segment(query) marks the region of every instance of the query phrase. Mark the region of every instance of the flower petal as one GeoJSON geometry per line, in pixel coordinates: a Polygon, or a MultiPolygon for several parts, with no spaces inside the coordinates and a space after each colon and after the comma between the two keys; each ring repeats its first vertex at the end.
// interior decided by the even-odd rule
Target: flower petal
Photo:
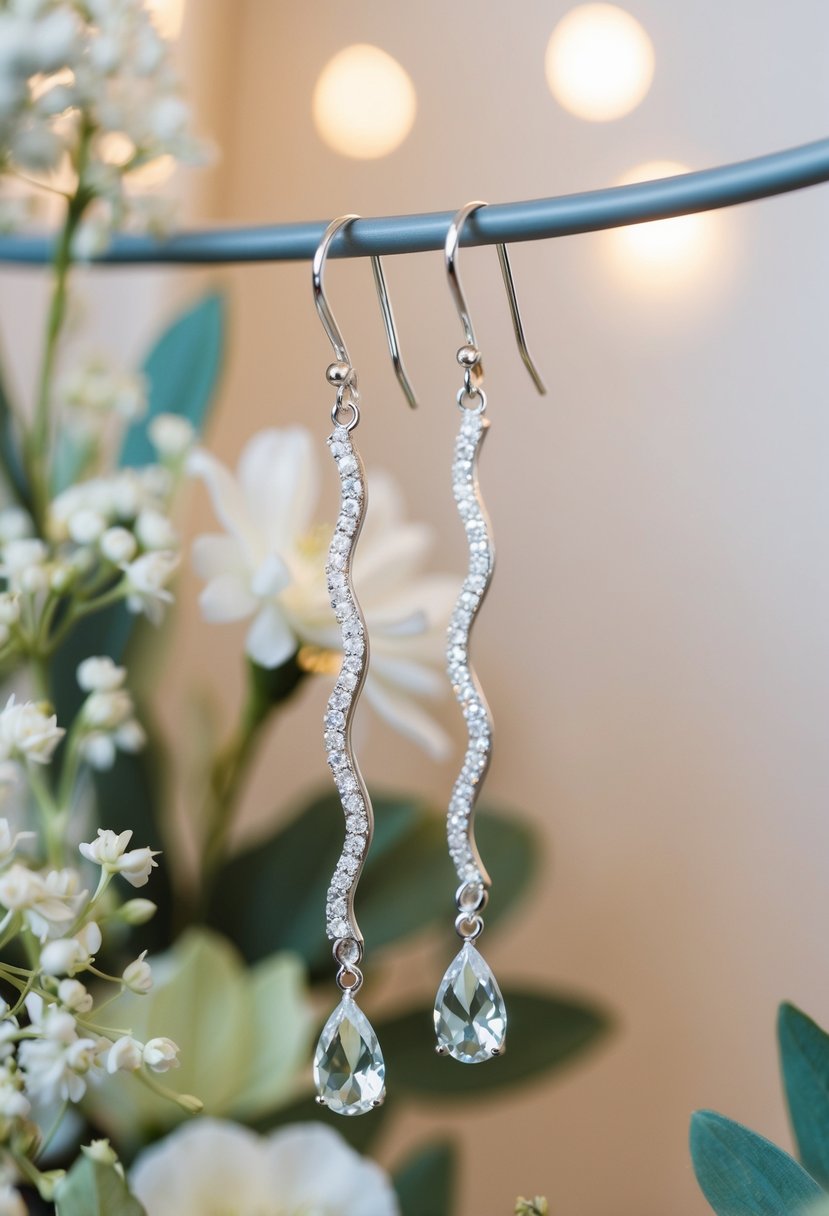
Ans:
{"type": "Polygon", "coordinates": [[[234,537],[224,534],[210,534],[197,537],[193,542],[191,553],[192,565],[197,575],[203,579],[208,580],[227,573],[243,574],[248,568],[243,548],[234,537]]]}
{"type": "Polygon", "coordinates": [[[189,474],[202,480],[210,496],[216,516],[224,526],[241,544],[251,564],[258,564],[265,556],[261,527],[245,499],[242,489],[228,469],[210,453],[204,449],[199,448],[192,453],[187,462],[187,467],[189,474]]]}
{"type": "Polygon", "coordinates": [[[441,760],[451,755],[452,745],[450,738],[438,723],[421,709],[414,700],[390,686],[370,673],[365,684],[365,696],[377,713],[399,732],[423,748],[433,759],[441,760]]]}
{"type": "Polygon", "coordinates": [[[265,1168],[262,1142],[253,1132],[229,1122],[204,1117],[185,1125],[164,1140],[141,1153],[131,1173],[131,1188],[152,1216],[198,1216],[224,1209],[255,1213],[268,1211],[272,1197],[265,1168]]]}
{"type": "Polygon", "coordinates": [[[272,669],[284,663],[296,650],[297,640],[279,607],[273,603],[267,603],[262,607],[248,632],[246,643],[246,652],[253,661],[264,668],[272,669]]]}
{"type": "Polygon", "coordinates": [[[212,623],[223,623],[243,619],[255,612],[259,602],[249,589],[246,582],[235,573],[227,573],[211,579],[200,593],[199,603],[204,619],[212,623]]]}
{"type": "Polygon", "coordinates": [[[373,1162],[358,1155],[334,1129],[319,1124],[305,1123],[280,1129],[271,1136],[265,1147],[265,1156],[272,1192],[279,1196],[280,1208],[288,1212],[298,1211],[318,1212],[326,1211],[363,1216],[398,1216],[399,1208],[393,1187],[384,1172],[373,1162]]]}
{"type": "Polygon", "coordinates": [[[318,470],[314,442],[309,431],[299,426],[281,429],[269,428],[258,433],[247,444],[239,461],[238,476],[246,502],[260,530],[266,536],[270,551],[287,551],[293,548],[296,541],[309,530],[318,496],[318,470]]]}
{"type": "Polygon", "coordinates": [[[251,588],[255,595],[268,598],[277,596],[291,583],[292,577],[289,568],[277,553],[270,553],[255,572],[251,581],[251,588]]]}

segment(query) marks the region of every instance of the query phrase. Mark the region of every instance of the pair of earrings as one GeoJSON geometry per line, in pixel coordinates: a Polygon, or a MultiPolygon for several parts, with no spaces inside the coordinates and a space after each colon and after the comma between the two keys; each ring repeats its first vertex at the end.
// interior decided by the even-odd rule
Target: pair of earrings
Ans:
{"type": "MultiPolygon", "coordinates": [[[[327,441],[340,477],[341,505],[326,564],[328,591],[342,637],[343,662],[324,716],[326,751],[345,815],[345,843],[327,894],[327,921],[342,999],[322,1029],[313,1065],[318,1102],[336,1114],[360,1115],[382,1104],[385,1094],[385,1063],[375,1032],[355,999],[364,979],[360,968],[364,942],[354,914],[354,895],[374,829],[371,803],[353,751],[350,727],[368,666],[369,638],[351,578],[354,553],[365,515],[367,499],[364,468],[351,436],[360,419],[357,375],[323,289],[324,265],[332,239],[358,216],[347,215],[330,223],[313,259],[313,288],[317,311],[336,355],[325,376],[337,393],[332,412],[334,431],[327,441]]],[[[475,803],[490,761],[493,721],[469,660],[469,633],[493,575],[493,541],[477,483],[478,456],[488,429],[482,362],[457,269],[457,251],[465,219],[485,203],[472,202],[460,210],[451,223],[445,243],[445,264],[452,292],[464,329],[465,342],[456,353],[464,379],[456,398],[463,417],[455,443],[452,476],[454,499],[468,540],[468,571],[451,617],[447,642],[447,672],[467,725],[468,747],[447,808],[448,849],[458,876],[455,928],[463,943],[440,983],[433,1008],[437,1052],[465,1063],[479,1063],[503,1053],[508,1017],[497,981],[476,947],[491,882],[474,842],[475,803]]],[[[402,361],[380,257],[372,257],[372,266],[395,372],[411,407],[417,404],[402,361]]],[[[497,248],[519,350],[540,394],[546,390],[526,347],[506,246],[497,248]]]]}

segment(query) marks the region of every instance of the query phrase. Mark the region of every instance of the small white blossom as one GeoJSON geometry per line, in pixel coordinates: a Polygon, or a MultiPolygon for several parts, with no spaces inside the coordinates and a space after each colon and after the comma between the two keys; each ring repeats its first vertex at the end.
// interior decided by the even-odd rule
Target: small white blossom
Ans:
{"type": "Polygon", "coordinates": [[[90,965],[102,944],[102,934],[96,922],[88,922],[77,934],[70,938],[57,938],[47,943],[41,951],[39,968],[43,974],[55,976],[72,975],[90,965]]]}
{"type": "Polygon", "coordinates": [[[119,910],[119,916],[126,923],[134,926],[146,924],[157,912],[157,905],[149,900],[141,898],[134,898],[123,904],[119,910]]]}
{"type": "MultiPolygon", "coordinates": [[[[4,1063],[0,1070],[0,1118],[17,1119],[27,1118],[30,1112],[30,1104],[23,1091],[24,1079],[20,1072],[4,1063]]],[[[12,1029],[17,1030],[16,1024],[12,1029]]]]}
{"type": "Polygon", "coordinates": [[[127,987],[137,993],[146,993],[151,990],[153,983],[153,978],[150,964],[145,961],[147,953],[146,949],[132,962],[125,968],[122,978],[127,987]]]}
{"type": "Polygon", "coordinates": [[[107,520],[97,512],[88,508],[84,508],[71,515],[67,524],[70,539],[81,545],[89,545],[95,543],[102,535],[106,529],[107,520]]]}
{"type": "Polygon", "coordinates": [[[178,532],[167,516],[156,510],[150,509],[144,509],[138,516],[135,526],[135,534],[142,547],[146,550],[168,550],[173,551],[178,547],[180,539],[178,532]]]}
{"type": "Polygon", "coordinates": [[[16,703],[13,693],[0,713],[0,761],[25,760],[40,764],[48,764],[55,749],[65,733],[64,729],[57,726],[56,714],[48,715],[33,702],[16,703]]]}
{"type": "Polygon", "coordinates": [[[153,1071],[162,1073],[179,1066],[178,1054],[180,1049],[171,1039],[163,1037],[151,1038],[143,1047],[143,1062],[153,1071]]]}
{"type": "Polygon", "coordinates": [[[191,423],[183,416],[167,413],[155,415],[148,427],[148,436],[162,460],[179,461],[187,455],[195,443],[196,433],[191,423]]]}
{"type": "Polygon", "coordinates": [[[111,692],[122,687],[126,676],[126,669],[115,664],[109,656],[92,656],[82,661],[77,668],[77,680],[80,687],[87,692],[111,692]]]}
{"type": "Polygon", "coordinates": [[[119,750],[130,753],[135,753],[143,749],[146,743],[146,733],[140,723],[136,719],[131,719],[119,726],[115,732],[114,739],[119,750]]]}
{"type": "Polygon", "coordinates": [[[131,830],[127,830],[117,835],[110,830],[98,829],[98,838],[90,843],[83,843],[78,847],[84,857],[113,873],[120,873],[132,886],[139,887],[145,885],[148,880],[151,870],[157,866],[154,859],[159,853],[146,847],[126,851],[133,834],[131,830]]]}
{"type": "Polygon", "coordinates": [[[97,1042],[90,1038],[78,1038],[73,1030],[73,1037],[67,1040],[59,1037],[49,1037],[24,1041],[19,1045],[18,1054],[21,1068],[25,1075],[27,1093],[45,1104],[63,1101],[80,1102],[86,1091],[86,1076],[97,1063],[97,1042]]]}
{"type": "Polygon", "coordinates": [[[145,378],[141,374],[128,372],[109,366],[101,357],[94,357],[60,379],[57,386],[58,402],[73,409],[98,414],[110,412],[116,413],[129,422],[144,416],[147,404],[147,386],[145,378]]]}
{"type": "Polygon", "coordinates": [[[97,771],[103,772],[109,770],[114,766],[117,750],[114,738],[110,735],[99,731],[94,731],[83,738],[79,749],[82,757],[90,767],[97,771]]]}
{"type": "Polygon", "coordinates": [[[44,542],[36,538],[9,541],[3,545],[0,551],[0,572],[7,580],[11,591],[35,592],[42,589],[48,583],[48,576],[43,567],[48,558],[48,550],[44,542]]]}
{"type": "Polygon", "coordinates": [[[153,624],[159,624],[163,616],[164,606],[173,601],[173,594],[166,588],[174,574],[179,563],[178,555],[164,550],[147,553],[127,564],[123,568],[128,587],[127,606],[132,613],[144,613],[153,624]]]}
{"type": "Polygon", "coordinates": [[[58,999],[65,1008],[74,1013],[86,1013],[92,1010],[94,1001],[92,996],[81,981],[67,978],[60,981],[58,988],[58,999]]]}
{"type": "Polygon", "coordinates": [[[106,1069],[111,1075],[118,1071],[135,1071],[143,1065],[143,1045],[130,1036],[123,1036],[114,1043],[107,1054],[106,1069]]]}
{"type": "Polygon", "coordinates": [[[103,556],[114,565],[120,566],[130,561],[137,551],[137,543],[132,533],[123,527],[110,527],[102,536],[99,543],[99,547],[103,556]]]}
{"type": "Polygon", "coordinates": [[[132,699],[128,691],[119,687],[111,691],[96,691],[91,693],[85,701],[82,711],[84,719],[93,728],[113,730],[131,718],[134,710],[132,699]]]}
{"type": "Polygon", "coordinates": [[[7,818],[0,817],[0,866],[5,865],[13,856],[18,844],[22,840],[34,839],[37,834],[31,831],[13,833],[7,818]]]}
{"type": "Polygon", "coordinates": [[[36,936],[43,941],[62,926],[75,919],[79,905],[86,893],[77,891],[77,875],[70,871],[51,871],[45,876],[16,863],[0,876],[0,904],[9,910],[22,912],[36,936]]]}

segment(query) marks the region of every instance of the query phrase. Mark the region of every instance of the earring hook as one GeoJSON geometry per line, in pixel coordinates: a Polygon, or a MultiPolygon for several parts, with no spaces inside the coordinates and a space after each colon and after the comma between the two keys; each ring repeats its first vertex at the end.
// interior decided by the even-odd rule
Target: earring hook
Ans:
{"type": "MultiPolygon", "coordinates": [[[[444,249],[445,266],[451,290],[468,345],[477,350],[477,343],[466,299],[457,268],[457,254],[463,227],[469,216],[487,204],[482,201],[473,201],[461,208],[453,218],[447,233],[444,249]]],[[[546,387],[528,349],[517,299],[512,271],[506,244],[498,243],[497,248],[498,258],[505,287],[515,336],[521,358],[539,394],[546,394],[546,387]]],[[[479,359],[477,365],[478,377],[483,375],[482,364],[479,359]]]]}
{"type": "MultiPolygon", "coordinates": [[[[331,243],[338,233],[359,217],[355,214],[348,214],[333,220],[328,226],[315,252],[312,264],[312,277],[314,300],[318,314],[338,360],[347,366],[346,382],[355,394],[357,386],[356,375],[341,330],[325,295],[323,278],[325,265],[331,243]]],[[[391,357],[397,379],[411,408],[417,408],[417,400],[402,359],[397,331],[381,259],[379,256],[372,256],[371,261],[374,280],[391,357]]]]}

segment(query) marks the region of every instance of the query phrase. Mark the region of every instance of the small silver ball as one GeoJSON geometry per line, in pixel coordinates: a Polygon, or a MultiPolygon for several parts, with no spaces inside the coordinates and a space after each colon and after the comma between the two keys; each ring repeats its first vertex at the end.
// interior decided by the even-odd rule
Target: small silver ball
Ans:
{"type": "Polygon", "coordinates": [[[326,371],[326,378],[329,383],[334,386],[346,385],[352,373],[352,369],[349,364],[343,361],[336,361],[329,365],[326,371]]]}
{"type": "Polygon", "coordinates": [[[481,357],[480,353],[474,346],[466,345],[460,348],[457,353],[457,361],[462,367],[471,369],[480,363],[481,357]]]}

